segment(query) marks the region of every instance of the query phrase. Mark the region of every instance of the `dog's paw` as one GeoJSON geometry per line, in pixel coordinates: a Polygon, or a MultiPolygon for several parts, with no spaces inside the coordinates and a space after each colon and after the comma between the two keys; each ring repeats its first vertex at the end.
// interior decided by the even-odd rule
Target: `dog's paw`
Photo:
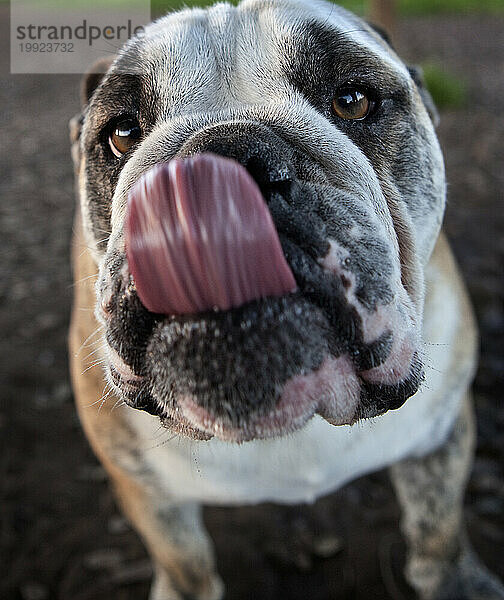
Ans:
{"type": "Polygon", "coordinates": [[[307,572],[311,570],[318,559],[324,559],[332,557],[342,550],[343,543],[322,516],[306,511],[299,511],[280,510],[277,516],[276,525],[270,536],[260,545],[266,557],[281,568],[293,568],[301,572],[307,572]]]}
{"type": "Polygon", "coordinates": [[[494,575],[481,563],[473,552],[467,551],[461,557],[453,569],[448,571],[442,581],[436,593],[433,597],[433,600],[504,600],[504,586],[500,580],[494,575]]]}
{"type": "Polygon", "coordinates": [[[153,582],[149,598],[149,600],[223,600],[224,596],[224,586],[219,576],[215,574],[210,575],[200,579],[194,583],[194,590],[191,592],[177,590],[171,578],[163,570],[157,570],[153,582]]]}

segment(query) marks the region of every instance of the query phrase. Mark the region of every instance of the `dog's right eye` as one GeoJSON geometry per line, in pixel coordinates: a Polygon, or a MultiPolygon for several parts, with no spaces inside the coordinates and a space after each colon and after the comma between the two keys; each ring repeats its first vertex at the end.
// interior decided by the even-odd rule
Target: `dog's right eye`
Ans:
{"type": "Polygon", "coordinates": [[[134,146],[141,137],[141,130],[137,120],[129,118],[119,121],[114,127],[110,135],[108,140],[111,151],[116,157],[120,158],[134,146]]]}
{"type": "Polygon", "coordinates": [[[343,119],[347,120],[360,121],[365,119],[374,109],[376,104],[365,90],[355,87],[346,87],[339,90],[337,95],[333,100],[332,106],[334,114],[343,119]]]}

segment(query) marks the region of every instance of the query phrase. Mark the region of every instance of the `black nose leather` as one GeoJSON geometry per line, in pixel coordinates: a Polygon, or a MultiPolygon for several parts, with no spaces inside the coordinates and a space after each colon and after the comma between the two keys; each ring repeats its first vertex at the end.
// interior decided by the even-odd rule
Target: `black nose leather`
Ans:
{"type": "Polygon", "coordinates": [[[213,125],[193,135],[182,147],[176,157],[180,158],[199,153],[212,153],[234,159],[245,167],[263,190],[269,186],[291,181],[295,176],[295,171],[293,163],[293,151],[287,143],[269,128],[259,123],[243,122],[232,122],[213,125]]]}

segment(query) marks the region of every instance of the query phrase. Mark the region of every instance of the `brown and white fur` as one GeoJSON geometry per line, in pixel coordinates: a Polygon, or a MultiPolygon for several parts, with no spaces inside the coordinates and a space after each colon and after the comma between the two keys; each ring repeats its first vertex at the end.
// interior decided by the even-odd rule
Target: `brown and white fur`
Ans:
{"type": "MultiPolygon", "coordinates": [[[[121,507],[144,540],[156,570],[150,600],[223,599],[225,590],[216,572],[212,544],[201,523],[201,504],[308,503],[365,473],[389,466],[403,512],[402,526],[409,545],[407,577],[422,599],[504,599],[504,588],[473,556],[463,530],[462,500],[474,450],[474,422],[469,389],[476,361],[476,331],[470,305],[445,237],[439,233],[445,198],[443,162],[433,129],[434,109],[415,71],[407,69],[387,43],[365,23],[337,7],[322,2],[246,0],[237,8],[221,4],[207,11],[189,10],[166,17],[147,29],[145,37],[131,41],[104,74],[86,76],[83,113],[72,121],[73,154],[80,200],[75,223],[73,255],[76,288],[70,336],[71,369],[78,410],[87,437],[110,477],[121,507]],[[277,310],[299,337],[286,340],[275,389],[284,389],[298,376],[307,388],[315,381],[323,398],[295,420],[283,412],[280,424],[269,422],[277,397],[243,406],[234,394],[224,415],[221,394],[195,384],[190,406],[204,406],[212,420],[201,420],[187,409],[188,382],[198,378],[189,351],[177,358],[181,373],[161,364],[175,361],[161,341],[176,319],[149,315],[139,300],[124,257],[124,223],[128,191],[153,164],[202,151],[219,152],[245,164],[244,146],[262,157],[264,169],[280,160],[289,165],[289,178],[305,188],[304,198],[321,198],[321,210],[315,215],[298,206],[299,225],[291,203],[284,216],[291,225],[284,248],[294,239],[295,250],[286,252],[300,289],[299,304],[277,310]],[[372,123],[340,123],[325,107],[337,91],[336,79],[344,86],[364,81],[366,89],[376,86],[380,108],[372,123]],[[107,126],[111,119],[124,112],[138,114],[144,132],[137,146],[119,161],[106,152],[107,126]],[[311,293],[328,294],[336,277],[348,284],[337,289],[358,332],[351,342],[329,331],[333,322],[311,293]],[[114,411],[101,407],[105,387],[102,364],[90,368],[83,348],[99,338],[97,362],[104,363],[114,394],[126,402],[114,411]],[[301,242],[313,219],[328,236],[307,250],[301,242]],[[292,364],[279,379],[298,343],[306,344],[312,354],[299,368],[292,364]],[[176,436],[156,449],[151,446],[161,420],[176,436]],[[345,377],[359,389],[343,408],[337,402],[345,377]],[[386,351],[368,349],[386,330],[392,338],[386,351]],[[371,364],[358,362],[356,347],[371,352],[371,364]],[[143,318],[149,320],[149,331],[131,331],[143,318]],[[372,278],[362,263],[372,261],[379,276],[372,278]],[[321,269],[316,283],[308,279],[312,269],[321,269]],[[345,239],[342,222],[354,222],[345,239]],[[312,259],[309,270],[299,256],[312,259]],[[363,241],[357,245],[348,241],[353,235],[363,241]]],[[[260,300],[247,327],[248,339],[260,350],[270,333],[254,329],[273,304],[260,300]]],[[[193,324],[204,342],[207,329],[218,339],[215,315],[195,316],[193,324]]],[[[260,356],[250,366],[266,399],[269,387],[258,371],[260,356]]],[[[214,357],[200,357],[207,370],[214,357]]],[[[235,387],[248,374],[237,372],[235,387]]]]}

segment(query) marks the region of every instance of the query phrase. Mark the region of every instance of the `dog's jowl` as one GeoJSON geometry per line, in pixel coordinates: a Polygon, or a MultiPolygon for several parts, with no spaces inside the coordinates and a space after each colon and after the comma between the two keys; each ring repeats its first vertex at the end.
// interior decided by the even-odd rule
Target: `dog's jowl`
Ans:
{"type": "Polygon", "coordinates": [[[221,4],[207,10],[187,10],[160,18],[110,60],[95,66],[83,83],[83,113],[72,121],[72,142],[79,196],[74,258],[76,297],[70,338],[74,387],[82,423],[93,448],[110,475],[121,506],[145,541],[155,566],[151,600],[221,599],[225,588],[215,570],[212,546],[200,519],[200,504],[297,503],[312,501],[364,473],[389,466],[403,512],[403,530],[409,546],[407,577],[421,598],[504,599],[504,587],[479,563],[462,531],[462,499],[473,452],[474,426],[468,389],[474,368],[475,330],[465,292],[444,237],[440,233],[445,201],[444,164],[434,129],[437,114],[416,70],[407,68],[384,39],[366,23],[335,5],[301,0],[245,0],[237,7],[221,4]],[[110,390],[124,405],[118,410],[99,410],[105,384],[101,367],[87,369],[78,348],[96,335],[110,390]],[[173,434],[168,443],[152,448],[160,424],[173,434]]]}

